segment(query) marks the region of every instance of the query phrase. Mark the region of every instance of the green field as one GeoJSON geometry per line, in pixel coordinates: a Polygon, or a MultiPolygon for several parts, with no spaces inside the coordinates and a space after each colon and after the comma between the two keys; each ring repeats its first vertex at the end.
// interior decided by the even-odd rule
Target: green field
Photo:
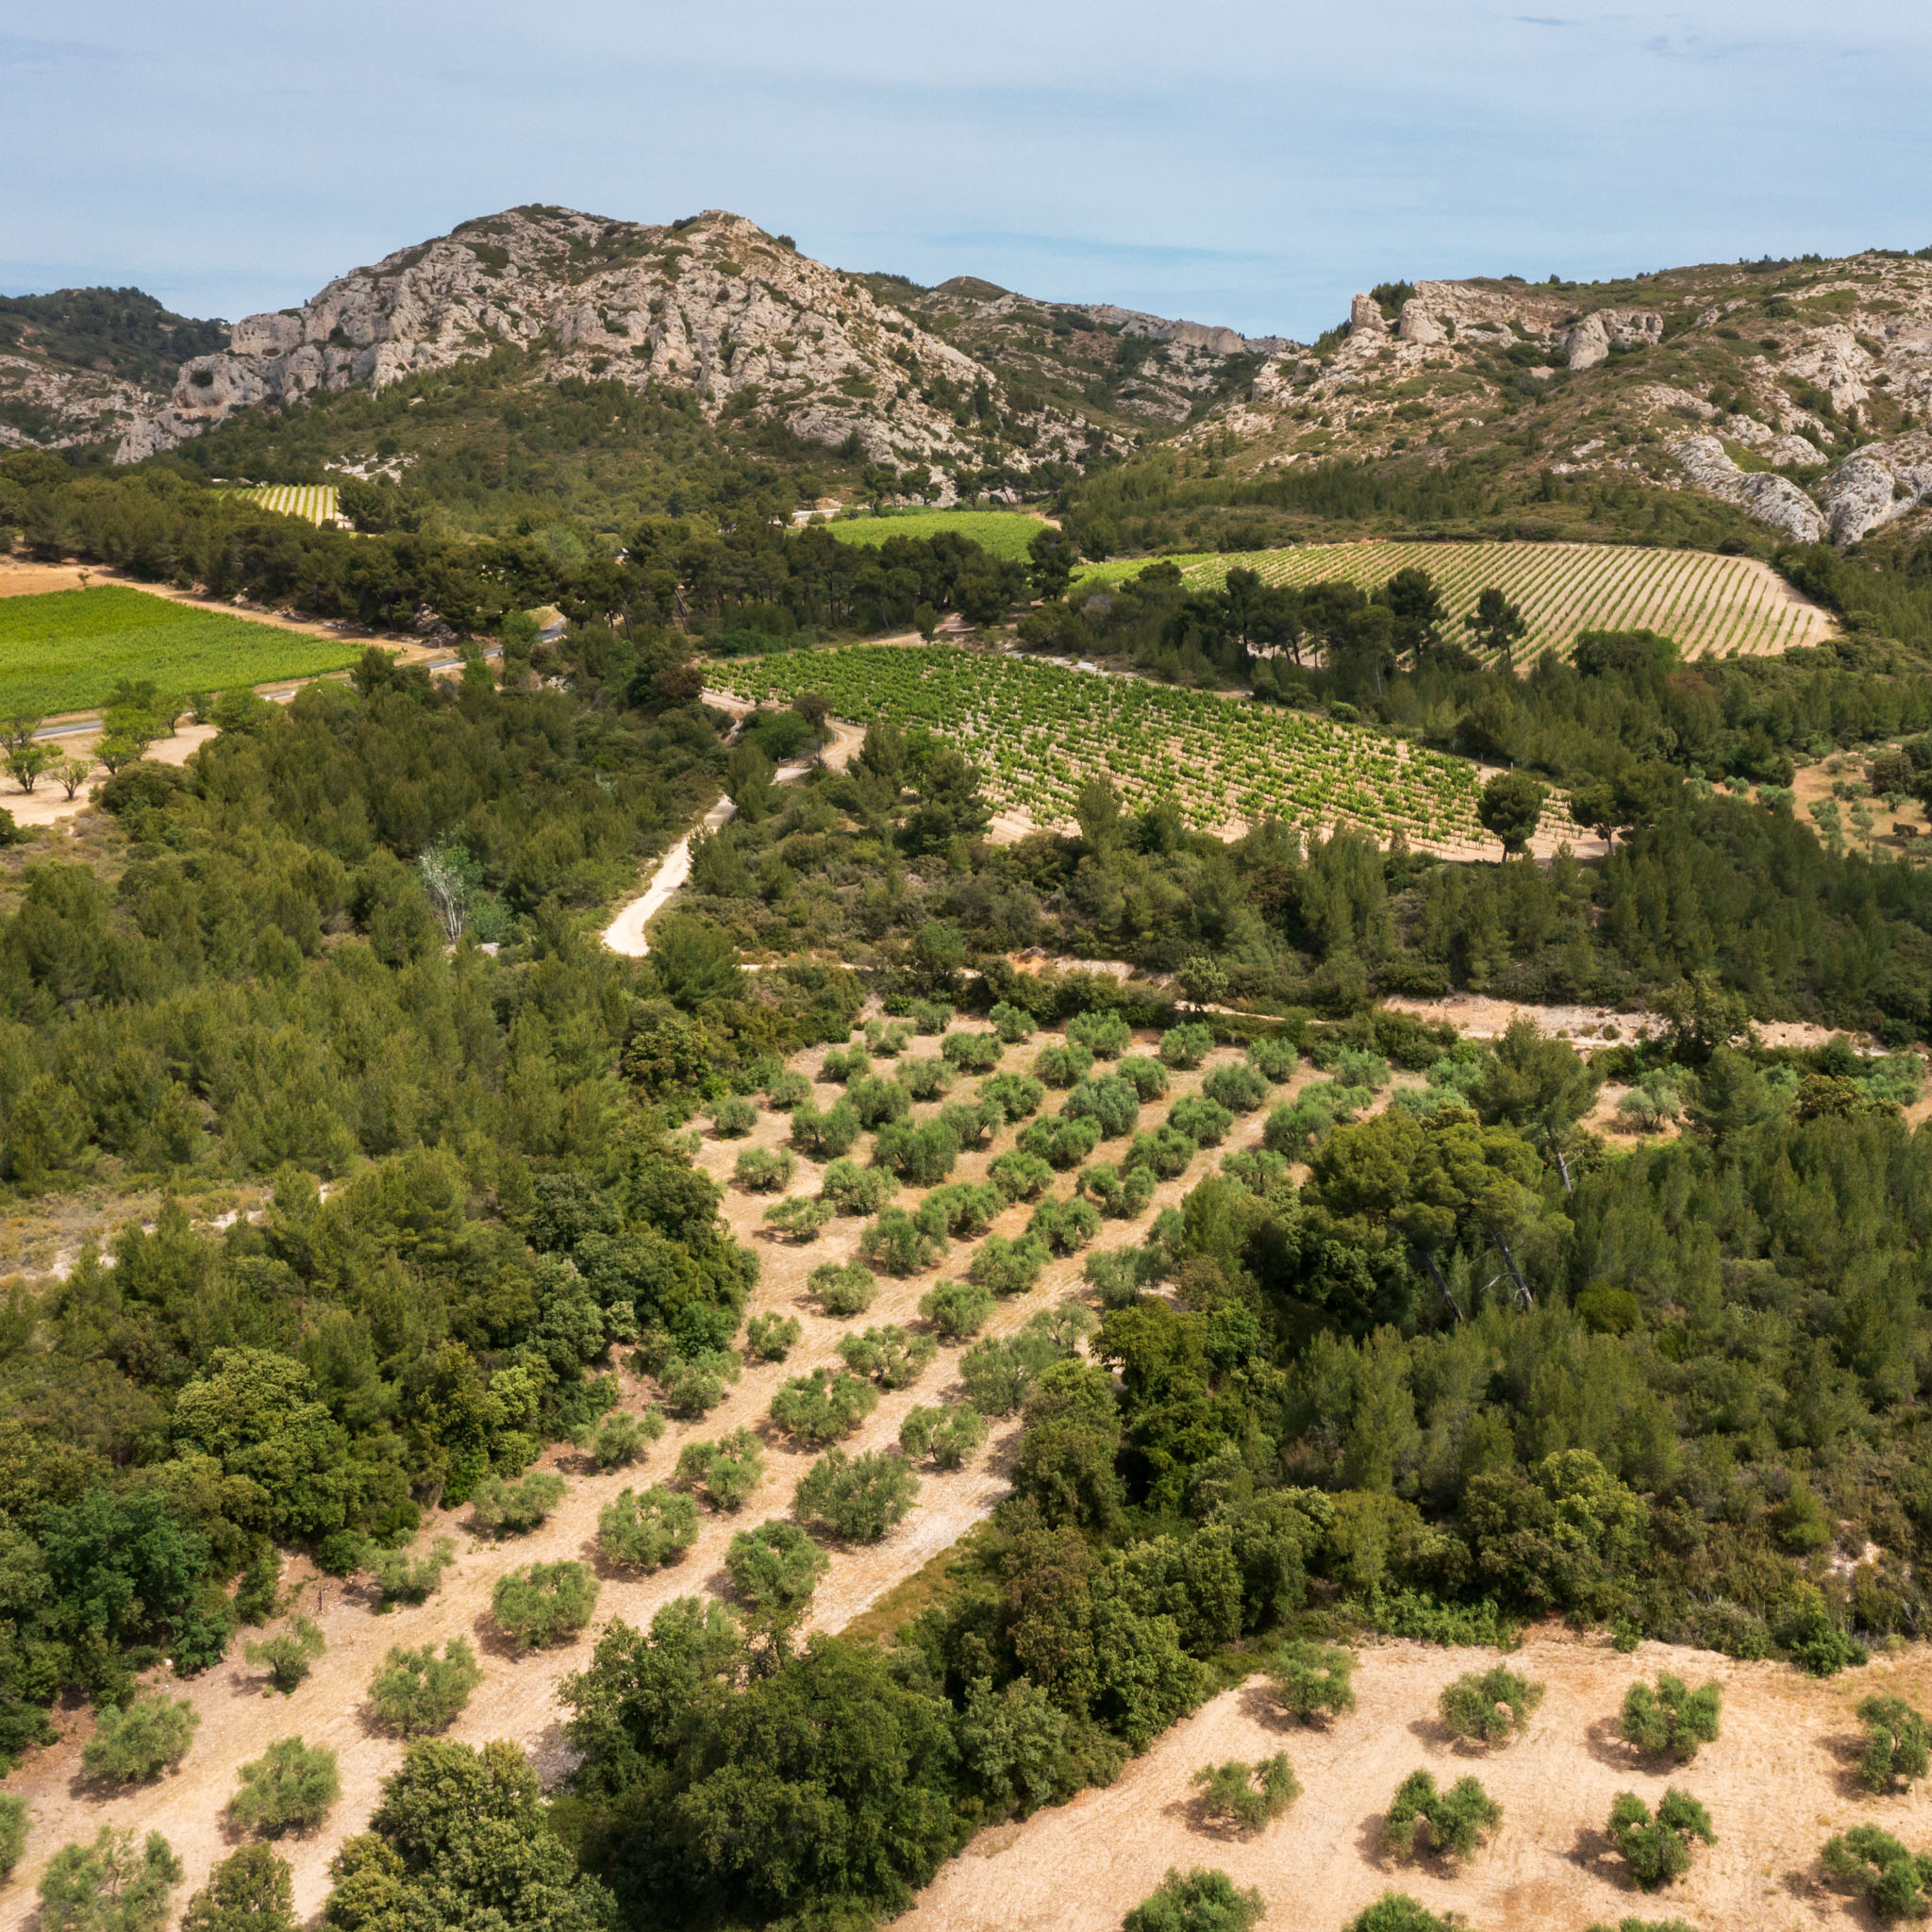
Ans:
{"type": "Polygon", "coordinates": [[[242,492],[250,500],[272,511],[299,518],[319,525],[347,523],[339,515],[337,489],[333,486],[259,486],[242,492]]]}
{"type": "Polygon", "coordinates": [[[971,539],[991,555],[1002,558],[1024,558],[1031,539],[1044,525],[1038,516],[1019,511],[924,510],[888,513],[884,516],[834,521],[826,526],[841,541],[876,546],[891,537],[930,538],[945,530],[971,539]]]}
{"type": "Polygon", "coordinates": [[[108,586],[0,599],[0,716],[46,715],[87,708],[106,701],[118,680],[151,680],[166,693],[209,691],[339,669],[356,660],[362,647],[351,641],[315,637],[175,603],[133,588],[108,586]]]}
{"type": "MultiPolygon", "coordinates": [[[[1218,587],[1237,565],[1254,569],[1270,584],[1301,585],[1340,578],[1372,590],[1407,566],[1427,569],[1441,591],[1455,635],[1484,588],[1497,586],[1523,609],[1531,628],[1515,654],[1521,666],[1549,646],[1567,656],[1579,629],[1648,628],[1674,638],[1685,657],[1764,654],[1816,641],[1832,631],[1827,613],[1795,594],[1764,563],[1703,552],[1578,543],[1374,541],[1171,558],[1191,586],[1218,587]]],[[[1090,566],[1077,575],[1080,585],[1108,584],[1140,573],[1151,559],[1137,558],[1090,566]]]]}
{"type": "Polygon", "coordinates": [[[938,645],[925,647],[858,646],[712,664],[708,674],[716,685],[756,701],[786,700],[804,689],[822,692],[841,719],[926,726],[955,743],[983,770],[986,794],[1002,812],[1023,812],[1041,827],[1070,820],[1080,785],[1093,772],[1109,774],[1126,802],[1136,809],[1171,796],[1191,827],[1220,832],[1271,816],[1315,830],[1351,824],[1385,841],[1399,830],[1415,845],[1494,847],[1475,821],[1479,775],[1473,764],[1411,745],[1380,731],[1191,690],[938,645]]]}

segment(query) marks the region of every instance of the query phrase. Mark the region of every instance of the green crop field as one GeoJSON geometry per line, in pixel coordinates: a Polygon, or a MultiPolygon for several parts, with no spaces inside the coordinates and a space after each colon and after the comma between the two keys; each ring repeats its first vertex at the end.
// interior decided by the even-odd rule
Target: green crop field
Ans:
{"type": "Polygon", "coordinates": [[[260,486],[242,492],[252,501],[272,511],[299,518],[320,525],[333,524],[346,525],[338,510],[338,493],[335,486],[260,486]]]}
{"type": "Polygon", "coordinates": [[[991,555],[1002,558],[1024,558],[1031,539],[1044,525],[1039,517],[1020,511],[926,510],[888,513],[884,516],[834,521],[826,526],[840,541],[876,545],[892,537],[930,538],[945,530],[973,540],[991,555]]]}
{"type": "Polygon", "coordinates": [[[802,690],[822,692],[842,720],[926,726],[954,742],[983,770],[986,793],[999,811],[1023,812],[1040,826],[1070,820],[1080,785],[1091,773],[1109,774],[1125,801],[1136,809],[1171,796],[1191,826],[1220,832],[1271,816],[1314,830],[1350,824],[1386,841],[1399,830],[1416,846],[1495,845],[1475,821],[1478,770],[1465,761],[1413,746],[1381,731],[1186,689],[937,645],[921,647],[856,646],[713,664],[708,673],[717,685],[753,701],[788,700],[802,690]]]}
{"type": "MultiPolygon", "coordinates": [[[[1455,635],[1485,587],[1498,587],[1523,609],[1531,628],[1515,654],[1521,667],[1549,646],[1567,656],[1579,629],[1648,628],[1674,638],[1686,657],[1765,654],[1817,641],[1832,630],[1829,615],[1796,593],[1767,566],[1754,559],[1702,552],[1576,543],[1376,541],[1171,558],[1191,586],[1219,587],[1231,567],[1251,567],[1271,584],[1301,585],[1340,578],[1372,590],[1407,566],[1427,569],[1441,591],[1455,635]]],[[[1141,558],[1089,566],[1077,577],[1083,587],[1116,582],[1147,567],[1141,558]]]]}
{"type": "Polygon", "coordinates": [[[118,680],[151,680],[167,693],[210,691],[336,669],[356,661],[360,646],[187,607],[131,588],[108,586],[0,599],[0,716],[45,715],[82,709],[105,702],[118,680]]]}

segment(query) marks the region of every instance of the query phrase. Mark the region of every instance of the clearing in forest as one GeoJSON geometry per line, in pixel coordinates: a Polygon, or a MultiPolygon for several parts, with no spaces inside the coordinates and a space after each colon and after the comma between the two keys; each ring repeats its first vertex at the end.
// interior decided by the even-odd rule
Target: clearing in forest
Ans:
{"type": "Polygon", "coordinates": [[[1379,541],[1238,553],[1123,559],[1087,567],[1076,579],[1083,586],[1119,582],[1160,559],[1178,565],[1190,588],[1220,587],[1231,568],[1252,568],[1270,585],[1302,586],[1341,579],[1373,591],[1404,567],[1426,569],[1443,597],[1450,636],[1463,642],[1461,622],[1486,588],[1498,588],[1523,610],[1530,628],[1514,654],[1521,669],[1549,647],[1567,657],[1578,630],[1647,628],[1673,638],[1685,658],[1768,654],[1819,641],[1833,633],[1831,616],[1757,559],[1696,551],[1570,542],[1438,542],[1379,541]]]}
{"type": "Polygon", "coordinates": [[[926,510],[891,512],[883,516],[839,520],[827,525],[835,537],[844,541],[876,546],[894,537],[930,539],[946,531],[971,540],[996,558],[1024,558],[1032,538],[1046,525],[1039,516],[1023,511],[926,510]]]}
{"type": "MultiPolygon", "coordinates": [[[[1380,730],[1197,691],[941,645],[908,648],[870,646],[787,653],[712,665],[711,681],[755,702],[788,700],[803,690],[823,693],[839,718],[926,727],[956,744],[982,769],[984,792],[999,812],[1023,813],[1038,827],[1071,820],[1080,786],[1092,774],[1108,774],[1130,809],[1172,799],[1191,827],[1221,832],[1272,817],[1316,831],[1352,825],[1385,842],[1399,831],[1413,844],[1438,847],[1492,846],[1475,819],[1482,776],[1474,764],[1416,746],[1380,730]]],[[[1545,815],[1562,818],[1561,805],[1553,800],[1545,815]]]]}
{"type": "Polygon", "coordinates": [[[107,702],[118,682],[147,680],[173,694],[217,691],[338,669],[356,661],[362,646],[352,641],[312,636],[186,606],[123,585],[98,586],[0,599],[0,716],[46,715],[81,709],[107,702]]]}
{"type": "Polygon", "coordinates": [[[258,486],[243,492],[249,500],[271,511],[302,519],[322,526],[333,525],[347,527],[346,520],[341,516],[338,506],[338,492],[335,486],[258,486]]]}

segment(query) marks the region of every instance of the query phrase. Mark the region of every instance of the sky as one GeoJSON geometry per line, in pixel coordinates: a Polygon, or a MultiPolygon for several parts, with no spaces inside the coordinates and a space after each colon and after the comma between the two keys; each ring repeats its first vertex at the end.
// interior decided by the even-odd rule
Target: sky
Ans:
{"type": "Polygon", "coordinates": [[[926,284],[963,273],[1058,301],[1101,301],[1306,340],[1345,316],[1350,293],[1379,281],[1487,274],[1588,280],[1696,261],[1932,244],[1931,8],[1918,0],[1697,0],[1676,7],[1472,6],[1461,0],[724,0],[670,6],[658,0],[345,0],[286,9],[258,0],[0,0],[0,292],[133,283],[186,313],[229,317],[299,303],[333,276],[488,211],[540,201],[649,223],[729,208],[841,268],[894,271],[926,284]]]}

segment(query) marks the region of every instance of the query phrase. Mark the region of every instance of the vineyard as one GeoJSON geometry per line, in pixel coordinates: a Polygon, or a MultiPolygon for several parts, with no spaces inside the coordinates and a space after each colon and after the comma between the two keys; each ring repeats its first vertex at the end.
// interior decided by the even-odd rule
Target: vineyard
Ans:
{"type": "MultiPolygon", "coordinates": [[[[1268,583],[1299,586],[1340,578],[1372,591],[1404,567],[1428,570],[1442,595],[1453,636],[1485,587],[1499,587],[1529,621],[1529,632],[1516,650],[1521,666],[1550,646],[1567,656],[1578,630],[1648,628],[1674,639],[1686,658],[1768,654],[1815,642],[1831,632],[1830,617],[1757,559],[1701,552],[1576,543],[1441,543],[1376,541],[1171,558],[1191,587],[1219,587],[1232,567],[1254,568],[1268,583]]],[[[1091,566],[1079,573],[1083,587],[1116,582],[1144,570],[1148,560],[1138,558],[1091,566]]]]}
{"type": "Polygon", "coordinates": [[[875,546],[893,537],[927,539],[946,531],[969,539],[996,558],[1024,558],[1033,536],[1044,526],[1040,517],[1015,511],[930,510],[890,513],[884,516],[837,520],[828,525],[833,536],[843,541],[875,546]]]}
{"type": "Polygon", "coordinates": [[[319,525],[335,525],[347,528],[347,521],[339,513],[337,489],[333,486],[258,486],[242,492],[249,500],[273,512],[299,518],[319,525]]]}
{"type": "Polygon", "coordinates": [[[841,719],[927,727],[956,744],[984,771],[985,791],[999,812],[1022,814],[1042,827],[1071,820],[1081,782],[1094,773],[1109,774],[1126,804],[1137,809],[1172,797],[1191,827],[1223,833],[1271,816],[1312,830],[1352,825],[1386,841],[1399,830],[1413,844],[1441,847],[1489,843],[1474,817],[1480,777],[1474,765],[1414,746],[1378,731],[1194,691],[940,646],[907,648],[859,646],[713,664],[712,682],[751,701],[787,700],[803,689],[821,692],[841,719]]]}

